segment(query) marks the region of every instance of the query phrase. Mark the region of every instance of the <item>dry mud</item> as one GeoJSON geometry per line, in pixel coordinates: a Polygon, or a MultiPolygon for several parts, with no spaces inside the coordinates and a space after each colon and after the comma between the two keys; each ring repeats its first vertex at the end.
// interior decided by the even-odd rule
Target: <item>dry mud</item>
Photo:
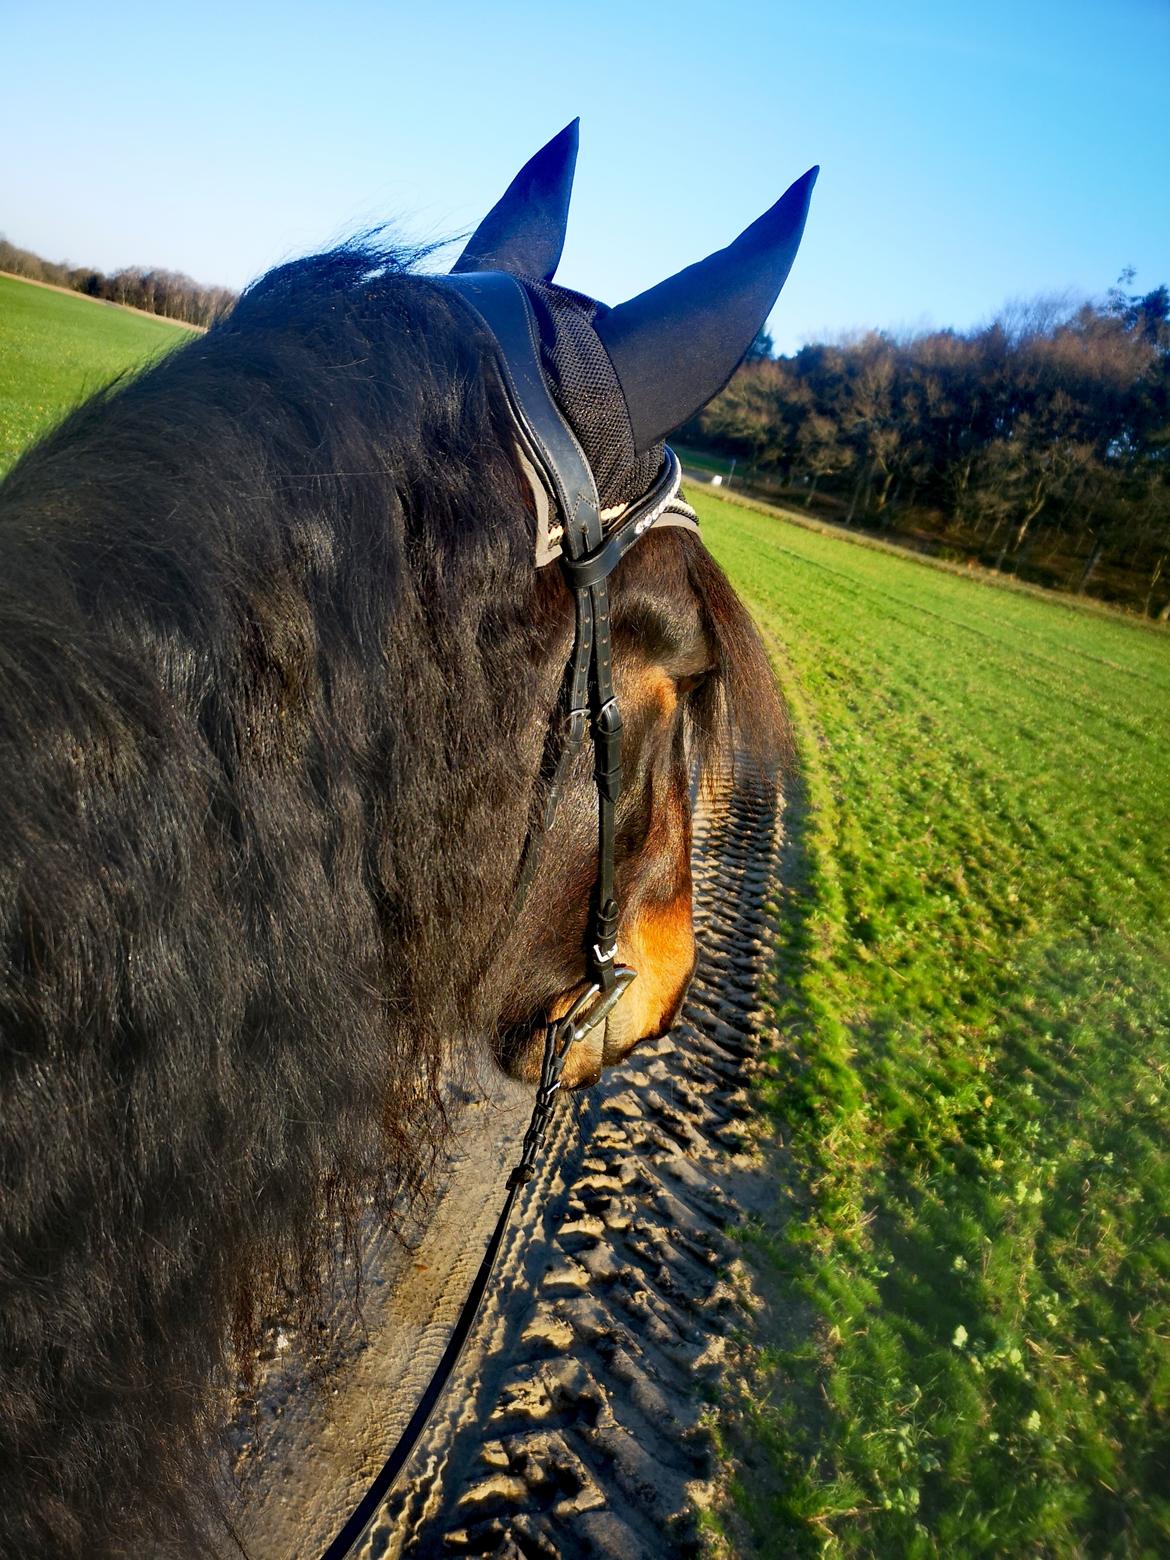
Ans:
{"type": "MultiPolygon", "coordinates": [[[[711,1386],[725,1369],[728,1334],[743,1321],[730,1228],[774,1193],[774,1183],[751,1150],[747,1082],[768,1017],[760,995],[769,967],[769,905],[776,879],[779,836],[776,808],[756,796],[724,790],[704,805],[696,822],[694,859],[700,966],[678,1027],[558,1111],[539,1173],[522,1196],[488,1299],[450,1387],[411,1463],[357,1551],[365,1560],[397,1556],[669,1557],[701,1552],[697,1513],[710,1501],[716,1468],[706,1421],[711,1386]]],[[[338,1336],[327,1368],[306,1376],[295,1344],[276,1331],[254,1415],[236,1434],[243,1497],[237,1508],[239,1538],[254,1560],[320,1555],[379,1468],[425,1386],[460,1308],[501,1203],[530,1107],[529,1091],[499,1082],[463,1109],[459,1144],[442,1197],[411,1251],[371,1227],[363,1247],[364,1297],[360,1320],[341,1301],[327,1324],[338,1336]]]]}

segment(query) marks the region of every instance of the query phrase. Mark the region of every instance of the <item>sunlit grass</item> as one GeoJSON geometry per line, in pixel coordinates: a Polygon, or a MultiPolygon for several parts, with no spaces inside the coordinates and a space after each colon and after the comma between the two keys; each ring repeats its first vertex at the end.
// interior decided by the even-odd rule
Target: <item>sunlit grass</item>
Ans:
{"type": "Polygon", "coordinates": [[[987,586],[698,495],[706,538],[763,625],[796,722],[802,767],[793,807],[794,861],[781,924],[780,1008],[787,1044],[772,1057],[759,1097],[802,1175],[806,1193],[781,1206],[757,1249],[771,1311],[810,1305],[818,1324],[762,1354],[753,1396],[732,1433],[733,1457],[772,1474],[739,1478],[740,1506],[762,1552],[831,1550],[879,1554],[1157,1553],[1170,1547],[1167,1411],[1170,1404],[1170,882],[1166,822],[1170,797],[1170,636],[987,586]]]}
{"type": "Polygon", "coordinates": [[[0,276],[0,474],[8,469],[22,449],[44,433],[80,401],[120,373],[140,365],[190,339],[189,329],[116,307],[0,276]]]}

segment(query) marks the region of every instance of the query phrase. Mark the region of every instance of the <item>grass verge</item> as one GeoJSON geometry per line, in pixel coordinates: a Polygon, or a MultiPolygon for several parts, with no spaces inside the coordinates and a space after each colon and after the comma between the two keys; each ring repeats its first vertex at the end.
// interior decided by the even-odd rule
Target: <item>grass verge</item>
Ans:
{"type": "Polygon", "coordinates": [[[142,365],[189,339],[193,332],[176,324],[0,275],[0,475],[10,467],[21,451],[94,391],[122,372],[142,365]]]}
{"type": "Polygon", "coordinates": [[[773,1310],[797,1297],[821,1319],[816,1336],[765,1353],[743,1455],[772,1464],[772,1479],[741,1478],[741,1508],[762,1553],[1165,1553],[1170,1540],[1167,1421],[1170,1404],[1170,1087],[1170,863],[1165,825],[1170,734],[1170,656],[1165,637],[1133,624],[989,588],[878,550],[853,546],[698,493],[705,536],[762,624],[793,712],[808,803],[798,841],[803,882],[781,927],[782,1020],[793,1048],[776,1051],[760,1099],[794,1157],[810,1195],[781,1213],[759,1257],[773,1310]]]}

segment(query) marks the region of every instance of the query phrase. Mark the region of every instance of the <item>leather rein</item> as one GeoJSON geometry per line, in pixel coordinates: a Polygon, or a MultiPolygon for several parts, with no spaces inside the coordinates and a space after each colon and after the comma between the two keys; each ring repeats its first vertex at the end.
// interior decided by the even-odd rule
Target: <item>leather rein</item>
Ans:
{"type": "Polygon", "coordinates": [[[675,453],[667,447],[663,468],[648,494],[627,507],[606,530],[594,477],[584,453],[549,392],[541,365],[538,325],[523,284],[504,272],[469,272],[431,279],[456,293],[494,340],[496,363],[507,397],[523,466],[531,474],[539,511],[551,501],[559,521],[538,544],[537,567],[558,559],[575,603],[575,637],[562,692],[567,712],[559,753],[541,818],[528,836],[515,895],[522,901],[535,872],[541,838],[552,824],[563,783],[588,731],[592,733],[598,804],[598,868],[592,899],[586,960],[586,988],[562,1017],[546,1024],[540,1080],[519,1160],[508,1176],[506,1197],[475,1278],[440,1361],[397,1444],[336,1537],[322,1554],[322,1560],[345,1560],[359,1544],[416,1447],[456,1367],[484,1299],[520,1189],[532,1178],[555,1106],[570,1047],[604,1022],[637,973],[616,960],[620,911],[614,890],[616,810],[622,787],[622,724],[613,682],[609,576],[637,540],[656,524],[698,530],[695,513],[678,498],[681,470],[675,453]]]}

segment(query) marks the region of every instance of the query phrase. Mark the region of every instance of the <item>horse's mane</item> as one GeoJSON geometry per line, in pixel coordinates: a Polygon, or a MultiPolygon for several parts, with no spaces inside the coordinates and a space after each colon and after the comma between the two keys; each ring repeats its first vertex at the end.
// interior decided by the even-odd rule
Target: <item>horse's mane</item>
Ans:
{"type": "MultiPolygon", "coordinates": [[[[391,1212],[424,1188],[445,1127],[439,1079],[447,1041],[480,1036],[493,1020],[478,978],[517,864],[570,629],[569,602],[553,571],[534,572],[530,520],[509,449],[504,407],[459,306],[409,272],[411,257],[357,245],[277,269],[245,295],[231,317],[146,372],[97,395],[19,462],[0,492],[0,1239],[0,1553],[100,1553],[110,1533],[131,1543],[140,1509],[156,1542],[160,1509],[187,1553],[204,1508],[202,1435],[217,1418],[206,1384],[229,1382],[227,1340],[244,1349],[274,1290],[312,1294],[343,1231],[372,1199],[391,1212]]],[[[706,745],[771,695],[767,669],[714,565],[688,537],[688,566],[725,651],[721,696],[697,727],[706,745]]]]}

